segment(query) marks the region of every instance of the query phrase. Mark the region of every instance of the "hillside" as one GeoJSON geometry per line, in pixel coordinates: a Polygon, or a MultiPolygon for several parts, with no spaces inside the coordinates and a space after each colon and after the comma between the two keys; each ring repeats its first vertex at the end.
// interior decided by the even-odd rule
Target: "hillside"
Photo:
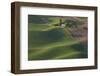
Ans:
{"type": "MultiPolygon", "coordinates": [[[[82,58],[87,58],[87,49],[86,45],[83,44],[81,33],[77,33],[80,32],[81,32],[82,26],[79,26],[79,25],[81,22],[80,23],[75,25],[76,27],[76,28],[71,26],[67,26],[64,28],[62,28],[58,26],[53,26],[53,24],[59,22],[58,19],[59,21],[58,17],[53,18],[51,17],[41,17],[37,16],[37,18],[35,15],[34,19],[32,16],[33,23],[32,21],[30,22],[29,20],[29,24],[28,27],[29,25],[28,36],[28,59],[31,60],[40,60],[57,59],[65,59],[82,58]],[[35,21],[37,20],[37,22],[33,22],[35,21]]],[[[66,19],[65,20],[68,24],[68,20],[66,19]]],[[[80,18],[76,18],[79,19],[80,21],[80,18]]]]}

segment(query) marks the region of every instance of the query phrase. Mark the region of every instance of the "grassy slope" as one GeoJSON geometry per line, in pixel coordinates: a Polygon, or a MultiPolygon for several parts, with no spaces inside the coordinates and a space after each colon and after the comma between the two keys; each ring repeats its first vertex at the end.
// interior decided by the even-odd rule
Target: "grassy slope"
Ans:
{"type": "Polygon", "coordinates": [[[72,38],[70,33],[65,31],[64,29],[58,27],[48,26],[47,25],[49,24],[34,24],[30,23],[29,26],[29,47],[28,51],[29,49],[29,54],[28,56],[29,60],[43,60],[47,59],[45,60],[50,59],[65,59],[74,58],[78,58],[87,57],[86,53],[86,49],[82,46],[78,40],[75,40],[72,38]]]}
{"type": "Polygon", "coordinates": [[[43,31],[43,29],[51,28],[49,27],[51,26],[43,25],[44,26],[40,25],[36,25],[36,27],[34,28],[29,29],[29,53],[28,57],[29,55],[29,60],[35,60],[50,59],[60,59],[79,58],[85,57],[84,49],[78,40],[74,40],[73,37],[72,39],[70,33],[67,32],[66,33],[64,29],[60,28],[53,28],[50,30],[43,31]],[[74,48],[77,45],[80,47],[74,48]],[[82,47],[81,48],[81,49],[78,48],[82,47]]]}

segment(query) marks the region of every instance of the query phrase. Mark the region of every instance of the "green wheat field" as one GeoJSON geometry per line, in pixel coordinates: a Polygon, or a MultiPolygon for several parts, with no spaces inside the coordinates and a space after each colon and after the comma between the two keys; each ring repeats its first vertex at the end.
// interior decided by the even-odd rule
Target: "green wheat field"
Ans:
{"type": "Polygon", "coordinates": [[[88,28],[87,27],[87,17],[71,17],[67,16],[65,17],[51,16],[35,15],[28,15],[28,60],[49,60],[66,59],[72,59],[87,58],[88,56],[88,52],[87,48],[88,50],[87,41],[88,43],[87,32],[88,28]]]}

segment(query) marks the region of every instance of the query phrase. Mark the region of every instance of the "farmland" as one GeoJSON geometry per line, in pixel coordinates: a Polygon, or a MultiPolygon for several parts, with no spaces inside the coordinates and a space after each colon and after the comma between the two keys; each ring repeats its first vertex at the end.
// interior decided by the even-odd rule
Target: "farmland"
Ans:
{"type": "Polygon", "coordinates": [[[84,30],[84,26],[86,26],[86,22],[87,18],[83,18],[79,17],[81,18],[73,17],[54,17],[33,15],[29,15],[28,20],[28,60],[49,60],[54,59],[52,60],[61,59],[71,59],[86,58],[88,57],[87,46],[87,33],[85,28],[84,30]],[[63,27],[59,26],[59,19],[63,19],[62,20],[66,26],[62,28],[63,27]],[[56,24],[57,26],[54,25],[56,24]]]}

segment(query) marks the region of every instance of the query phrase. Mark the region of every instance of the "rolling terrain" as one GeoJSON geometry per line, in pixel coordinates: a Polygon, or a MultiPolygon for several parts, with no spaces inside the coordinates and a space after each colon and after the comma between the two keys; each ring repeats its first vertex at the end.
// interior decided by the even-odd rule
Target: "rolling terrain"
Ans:
{"type": "Polygon", "coordinates": [[[41,16],[34,16],[36,15],[32,16],[30,14],[29,18],[28,31],[28,60],[42,60],[59,59],[72,59],[81,58],[85,58],[89,57],[86,55],[88,54],[87,49],[87,36],[86,32],[87,33],[85,29],[84,29],[82,25],[86,25],[87,24],[83,23],[87,21],[83,21],[86,19],[76,18],[70,18],[72,19],[71,21],[69,16],[67,19],[67,17],[63,19],[65,21],[66,27],[62,28],[59,26],[55,26],[53,25],[59,23],[59,17],[55,17],[41,16]],[[84,33],[85,31],[85,35],[84,33]],[[71,23],[68,23],[69,22],[71,23]]]}

